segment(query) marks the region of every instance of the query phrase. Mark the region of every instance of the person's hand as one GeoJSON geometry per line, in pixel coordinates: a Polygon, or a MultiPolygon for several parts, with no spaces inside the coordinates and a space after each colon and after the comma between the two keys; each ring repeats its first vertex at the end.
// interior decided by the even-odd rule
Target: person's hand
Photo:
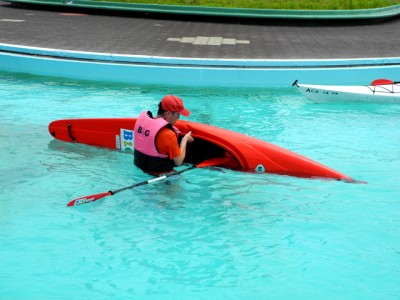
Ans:
{"type": "Polygon", "coordinates": [[[191,134],[193,133],[190,131],[182,138],[185,139],[186,139],[187,143],[190,143],[194,141],[194,139],[191,134]]]}

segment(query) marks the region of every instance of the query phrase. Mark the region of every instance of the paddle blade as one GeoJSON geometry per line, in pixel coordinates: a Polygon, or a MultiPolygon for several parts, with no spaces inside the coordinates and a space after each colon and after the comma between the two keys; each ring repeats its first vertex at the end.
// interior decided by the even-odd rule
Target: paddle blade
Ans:
{"type": "Polygon", "coordinates": [[[78,198],[72,200],[66,205],[69,206],[76,206],[87,203],[96,201],[102,198],[113,194],[110,192],[105,192],[103,193],[95,194],[78,198]]]}
{"type": "Polygon", "coordinates": [[[349,183],[360,184],[368,184],[368,182],[367,181],[359,180],[354,180],[349,183]]]}

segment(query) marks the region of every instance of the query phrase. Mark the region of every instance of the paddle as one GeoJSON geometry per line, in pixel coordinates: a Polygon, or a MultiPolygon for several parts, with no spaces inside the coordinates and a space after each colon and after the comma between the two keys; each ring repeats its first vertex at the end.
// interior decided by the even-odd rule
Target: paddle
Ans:
{"type": "Polygon", "coordinates": [[[227,162],[228,158],[225,157],[221,158],[214,158],[206,160],[201,163],[182,170],[173,172],[158,176],[158,177],[122,188],[112,191],[105,192],[81,197],[71,200],[66,206],[76,206],[87,203],[96,201],[102,198],[116,194],[125,190],[130,189],[144,185],[154,183],[165,180],[166,178],[177,175],[195,168],[201,168],[206,167],[217,166],[227,162]]]}

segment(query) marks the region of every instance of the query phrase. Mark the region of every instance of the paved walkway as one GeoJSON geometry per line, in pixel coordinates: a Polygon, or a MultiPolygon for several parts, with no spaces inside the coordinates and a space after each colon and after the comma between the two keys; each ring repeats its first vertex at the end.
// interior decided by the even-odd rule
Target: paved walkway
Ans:
{"type": "Polygon", "coordinates": [[[194,20],[174,20],[170,18],[151,18],[144,15],[108,15],[91,12],[71,12],[51,10],[38,10],[30,8],[16,8],[5,2],[0,1],[0,43],[67,50],[133,55],[197,58],[244,59],[315,59],[400,57],[400,18],[382,23],[370,25],[308,25],[303,22],[274,24],[271,20],[266,24],[252,24],[237,20],[231,23],[225,22],[194,20]]]}

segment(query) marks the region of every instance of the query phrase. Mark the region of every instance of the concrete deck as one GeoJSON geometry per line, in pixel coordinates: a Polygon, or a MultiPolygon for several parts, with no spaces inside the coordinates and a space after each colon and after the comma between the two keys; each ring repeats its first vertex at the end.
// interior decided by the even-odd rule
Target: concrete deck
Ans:
{"type": "Polygon", "coordinates": [[[195,58],[236,59],[335,59],[400,57],[400,36],[398,32],[400,25],[400,19],[394,19],[383,23],[371,24],[358,24],[357,20],[350,24],[341,25],[342,23],[316,25],[307,23],[306,21],[284,22],[267,21],[263,24],[255,24],[245,20],[231,20],[219,23],[215,18],[206,22],[199,18],[192,20],[186,18],[176,19],[166,16],[148,17],[142,14],[130,15],[113,13],[108,15],[92,11],[38,10],[30,8],[16,8],[5,2],[0,1],[0,43],[67,50],[136,55],[195,58]]]}

